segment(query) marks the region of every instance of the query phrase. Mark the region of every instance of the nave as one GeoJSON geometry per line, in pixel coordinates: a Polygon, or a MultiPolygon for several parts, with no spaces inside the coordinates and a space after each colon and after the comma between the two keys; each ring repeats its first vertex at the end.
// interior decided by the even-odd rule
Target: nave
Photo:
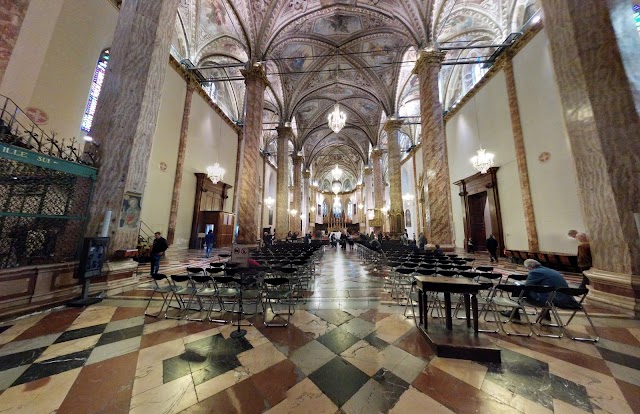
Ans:
{"type": "MultiPolygon", "coordinates": [[[[404,306],[396,304],[383,286],[386,273],[382,266],[366,264],[356,251],[339,251],[327,247],[316,269],[316,276],[286,327],[264,327],[261,315],[247,317],[246,337],[231,338],[235,325],[144,317],[144,307],[150,294],[148,278],[135,290],[113,296],[96,305],[83,309],[59,308],[7,322],[0,327],[0,412],[145,413],[295,413],[400,413],[415,412],[632,413],[640,407],[640,322],[599,308],[589,308],[601,338],[597,344],[579,343],[568,338],[519,338],[496,334],[497,344],[502,349],[502,365],[441,358],[435,356],[411,319],[403,317],[404,306]]],[[[183,274],[188,266],[203,265],[219,259],[203,259],[201,251],[174,252],[160,268],[166,274],[183,274]]],[[[572,321],[573,331],[588,333],[586,319],[572,321]]],[[[515,272],[514,265],[505,264],[498,271],[515,272]]],[[[478,254],[478,264],[487,261],[478,254]]]]}

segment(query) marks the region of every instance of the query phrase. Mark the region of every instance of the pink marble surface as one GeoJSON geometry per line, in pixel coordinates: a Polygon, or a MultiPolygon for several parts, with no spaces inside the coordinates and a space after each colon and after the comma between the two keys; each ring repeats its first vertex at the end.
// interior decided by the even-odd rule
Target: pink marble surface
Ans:
{"type": "Polygon", "coordinates": [[[23,21],[31,0],[0,0],[0,83],[2,80],[5,72],[8,65],[15,45],[18,38],[23,21]]]}

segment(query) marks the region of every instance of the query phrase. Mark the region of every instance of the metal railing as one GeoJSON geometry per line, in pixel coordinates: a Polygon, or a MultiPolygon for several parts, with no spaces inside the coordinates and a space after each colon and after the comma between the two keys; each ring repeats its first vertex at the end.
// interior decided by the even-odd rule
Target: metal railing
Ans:
{"type": "Polygon", "coordinates": [[[31,119],[16,103],[6,96],[0,95],[0,142],[21,148],[40,153],[67,161],[91,166],[95,165],[97,158],[97,145],[91,145],[83,151],[81,144],[75,137],[68,139],[58,139],[55,134],[48,134],[31,120],[31,119]]]}

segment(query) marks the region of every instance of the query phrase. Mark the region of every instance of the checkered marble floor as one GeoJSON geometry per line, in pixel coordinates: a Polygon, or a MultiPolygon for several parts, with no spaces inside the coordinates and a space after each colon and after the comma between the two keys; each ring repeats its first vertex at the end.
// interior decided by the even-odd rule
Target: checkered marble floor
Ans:
{"type": "MultiPolygon", "coordinates": [[[[568,339],[522,338],[493,335],[502,351],[502,365],[436,358],[411,319],[402,316],[403,307],[378,301],[370,308],[346,308],[339,305],[353,303],[348,300],[325,307],[309,303],[295,311],[288,328],[264,328],[261,315],[251,317],[246,338],[234,339],[230,335],[236,326],[143,317],[142,300],[117,298],[83,309],[59,309],[0,324],[0,413],[263,413],[466,413],[640,413],[640,321],[620,317],[600,316],[594,318],[602,338],[598,344],[580,343],[568,339]]],[[[361,264],[343,253],[328,252],[316,281],[330,283],[330,273],[338,284],[344,280],[336,275],[346,272],[351,280],[370,276],[361,264]]],[[[571,323],[575,331],[588,332],[586,321],[579,319],[571,323]]]]}

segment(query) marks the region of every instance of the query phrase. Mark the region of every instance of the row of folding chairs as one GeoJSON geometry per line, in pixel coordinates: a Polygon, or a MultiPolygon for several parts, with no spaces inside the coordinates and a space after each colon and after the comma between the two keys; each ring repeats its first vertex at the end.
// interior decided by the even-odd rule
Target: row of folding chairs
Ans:
{"type": "Polygon", "coordinates": [[[248,277],[236,278],[230,275],[217,276],[192,274],[166,276],[162,274],[151,275],[154,280],[153,292],[148,301],[145,310],[145,316],[159,317],[163,312],[166,319],[184,319],[192,321],[207,321],[219,323],[227,323],[232,321],[212,317],[212,313],[241,313],[247,315],[256,314],[262,309],[265,326],[287,326],[290,320],[290,315],[295,312],[294,285],[289,278],[281,277],[260,277],[260,271],[248,277]],[[156,314],[146,313],[156,294],[161,295],[162,303],[156,314]],[[277,323],[273,321],[277,315],[287,315],[287,323],[277,323]],[[275,316],[271,321],[267,320],[267,305],[275,316]],[[246,311],[247,305],[255,305],[255,312],[246,311]],[[171,308],[177,309],[173,315],[168,315],[171,308]],[[193,315],[206,313],[198,319],[193,315]],[[288,310],[283,310],[284,305],[288,310]],[[172,306],[175,301],[176,305],[172,306]]]}
{"type": "MultiPolygon", "coordinates": [[[[600,339],[597,330],[583,304],[588,294],[588,289],[571,287],[557,289],[551,286],[527,286],[517,283],[526,279],[526,275],[513,274],[509,275],[503,275],[496,273],[478,273],[468,272],[459,276],[466,277],[476,280],[480,283],[480,293],[478,297],[479,312],[485,322],[494,323],[497,328],[479,331],[490,333],[502,332],[508,335],[529,337],[535,335],[540,337],[561,338],[568,332],[572,340],[596,342],[600,339]],[[578,312],[582,312],[594,332],[594,336],[576,336],[570,333],[566,328],[578,312]],[[554,303],[554,297],[561,294],[577,298],[575,308],[570,309],[570,315],[564,322],[554,303]],[[528,331],[524,333],[513,330],[506,331],[504,324],[515,321],[515,314],[522,314],[528,331]],[[542,303],[531,303],[527,300],[532,293],[540,295],[546,295],[546,300],[542,303]],[[500,310],[511,311],[508,320],[502,321],[500,317],[500,310]],[[555,329],[554,333],[543,332],[543,327],[555,329]],[[529,316],[534,315],[533,321],[529,316]]],[[[415,304],[419,300],[415,280],[406,299],[404,315],[408,317],[415,317],[415,304]],[[407,313],[411,306],[411,314],[407,313]]],[[[442,295],[431,291],[427,296],[428,300],[427,309],[431,309],[431,316],[442,317],[440,310],[443,305],[442,295]]],[[[455,306],[454,318],[463,305],[463,301],[461,296],[455,306]]]]}

